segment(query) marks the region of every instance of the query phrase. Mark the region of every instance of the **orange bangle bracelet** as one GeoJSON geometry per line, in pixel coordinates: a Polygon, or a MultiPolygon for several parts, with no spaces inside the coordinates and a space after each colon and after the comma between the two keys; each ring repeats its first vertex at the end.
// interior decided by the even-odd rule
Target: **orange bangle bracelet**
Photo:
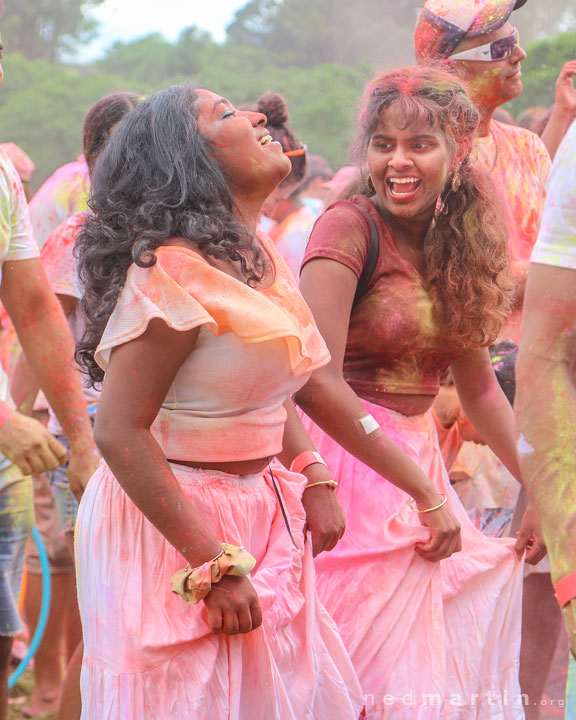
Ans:
{"type": "Polygon", "coordinates": [[[292,462],[290,467],[290,471],[299,474],[301,474],[304,469],[310,465],[317,463],[327,465],[319,453],[314,451],[305,451],[296,456],[292,462]]]}
{"type": "Polygon", "coordinates": [[[557,583],[554,586],[555,595],[560,607],[563,607],[576,597],[576,572],[573,572],[565,577],[557,583]]]}

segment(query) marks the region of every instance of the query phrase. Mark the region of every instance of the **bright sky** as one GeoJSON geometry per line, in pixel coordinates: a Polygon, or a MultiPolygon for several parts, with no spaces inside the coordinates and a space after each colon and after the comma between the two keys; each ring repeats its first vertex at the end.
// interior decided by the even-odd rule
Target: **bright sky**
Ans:
{"type": "Polygon", "coordinates": [[[118,40],[127,41],[154,32],[160,32],[170,40],[174,40],[182,29],[191,25],[195,25],[210,32],[217,41],[224,40],[226,26],[232,21],[235,11],[245,5],[248,0],[161,0],[151,3],[140,0],[105,0],[102,4],[93,10],[92,14],[100,23],[100,33],[98,38],[83,49],[76,56],[78,60],[85,61],[98,57],[106,47],[118,40]]]}

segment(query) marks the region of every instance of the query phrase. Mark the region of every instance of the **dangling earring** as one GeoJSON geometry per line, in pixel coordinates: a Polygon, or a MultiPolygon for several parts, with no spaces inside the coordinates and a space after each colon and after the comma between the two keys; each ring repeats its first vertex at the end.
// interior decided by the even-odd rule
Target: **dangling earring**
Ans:
{"type": "Polygon", "coordinates": [[[370,173],[367,173],[365,180],[365,187],[367,191],[370,195],[372,195],[376,194],[376,191],[371,178],[370,173]]]}
{"type": "Polygon", "coordinates": [[[453,172],[451,186],[453,193],[457,193],[461,186],[461,181],[460,168],[462,163],[458,163],[456,167],[453,172]]]}

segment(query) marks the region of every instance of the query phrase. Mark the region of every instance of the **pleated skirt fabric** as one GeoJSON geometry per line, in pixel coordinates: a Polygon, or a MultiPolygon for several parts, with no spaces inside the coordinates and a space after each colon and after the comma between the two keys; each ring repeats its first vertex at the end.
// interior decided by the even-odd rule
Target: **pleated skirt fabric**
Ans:
{"type": "Polygon", "coordinates": [[[316,559],[317,583],[321,601],[335,619],[365,692],[368,717],[380,720],[521,720],[524,715],[518,680],[521,629],[522,563],[516,556],[511,539],[487,539],[472,524],[450,484],[442,458],[432,417],[429,413],[411,418],[365,401],[366,410],[375,417],[384,432],[428,475],[440,493],[448,494],[448,506],[462,525],[463,550],[440,562],[425,561],[415,551],[415,545],[428,539],[430,531],[421,525],[420,516],[409,508],[409,496],[346,452],[308,419],[304,420],[313,441],[339,483],[337,494],[346,514],[347,527],[344,537],[332,552],[322,554],[316,559]]]}
{"type": "Polygon", "coordinates": [[[76,532],[76,555],[79,597],[85,647],[81,681],[82,697],[82,720],[304,720],[357,720],[364,704],[357,678],[334,623],[317,599],[310,541],[304,542],[304,512],[300,502],[305,478],[274,465],[274,472],[297,546],[292,545],[268,471],[258,475],[238,476],[172,464],[172,470],[186,495],[220,540],[245,546],[258,561],[250,577],[263,608],[263,625],[250,633],[232,636],[211,634],[203,603],[192,607],[170,591],[170,576],[186,562],[134,505],[103,462],[89,484],[81,502],[76,532]]]}

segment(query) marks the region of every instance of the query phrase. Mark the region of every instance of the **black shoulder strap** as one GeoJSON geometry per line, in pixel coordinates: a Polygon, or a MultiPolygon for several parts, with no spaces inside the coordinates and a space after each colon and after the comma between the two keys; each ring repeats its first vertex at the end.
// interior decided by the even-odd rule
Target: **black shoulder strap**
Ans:
{"type": "Polygon", "coordinates": [[[370,243],[363,270],[359,278],[356,291],[351,309],[355,308],[367,292],[379,258],[379,235],[374,220],[366,210],[356,204],[356,207],[364,213],[368,219],[370,224],[370,243]]]}

